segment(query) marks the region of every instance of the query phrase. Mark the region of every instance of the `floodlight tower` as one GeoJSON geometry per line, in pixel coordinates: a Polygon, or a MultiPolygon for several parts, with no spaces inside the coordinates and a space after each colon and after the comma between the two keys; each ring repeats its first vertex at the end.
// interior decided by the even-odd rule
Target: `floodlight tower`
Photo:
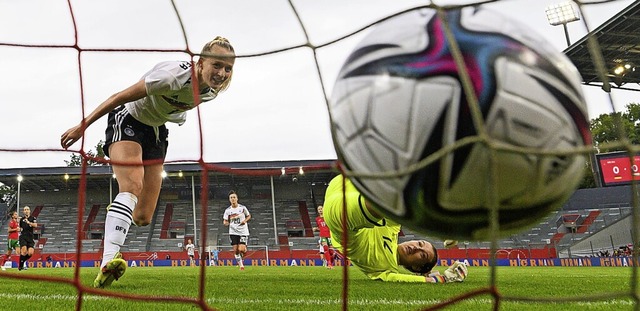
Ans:
{"type": "Polygon", "coordinates": [[[545,10],[547,19],[550,25],[555,26],[562,25],[564,30],[567,46],[571,45],[568,31],[567,26],[568,23],[580,20],[580,17],[572,2],[568,1],[562,3],[549,5],[545,10]]]}

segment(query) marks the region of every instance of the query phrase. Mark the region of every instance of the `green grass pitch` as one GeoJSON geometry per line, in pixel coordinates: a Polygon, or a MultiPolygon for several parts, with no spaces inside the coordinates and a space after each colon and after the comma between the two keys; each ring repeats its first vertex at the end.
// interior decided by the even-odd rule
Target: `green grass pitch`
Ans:
{"type": "MultiPolygon", "coordinates": [[[[297,310],[342,310],[342,266],[330,271],[322,267],[258,267],[248,266],[245,271],[240,271],[235,267],[207,267],[204,296],[208,305],[215,310],[297,310]]],[[[567,302],[533,302],[501,301],[499,310],[638,310],[631,293],[632,267],[499,267],[496,271],[498,290],[501,295],[536,298],[548,298],[569,297],[579,301],[567,302]],[[593,300],[587,300],[580,297],[616,293],[620,294],[593,300]]],[[[351,267],[349,271],[348,293],[348,310],[422,310],[453,297],[489,286],[491,272],[488,267],[470,267],[470,276],[465,282],[446,285],[386,283],[369,280],[355,268],[351,267]]],[[[144,295],[197,298],[199,294],[200,267],[130,267],[120,281],[115,282],[107,291],[144,295]]],[[[39,281],[34,281],[0,277],[0,302],[9,310],[75,310],[78,291],[70,284],[39,281]]],[[[81,310],[196,310],[200,307],[192,303],[156,302],[123,299],[85,293],[81,310]]],[[[493,297],[488,294],[483,294],[444,308],[448,310],[493,310],[493,297]]],[[[57,268],[33,269],[19,272],[13,269],[4,273],[22,276],[46,276],[72,279],[75,270],[71,268],[57,268]]],[[[80,268],[81,284],[90,285],[95,275],[97,268],[80,268]]]]}

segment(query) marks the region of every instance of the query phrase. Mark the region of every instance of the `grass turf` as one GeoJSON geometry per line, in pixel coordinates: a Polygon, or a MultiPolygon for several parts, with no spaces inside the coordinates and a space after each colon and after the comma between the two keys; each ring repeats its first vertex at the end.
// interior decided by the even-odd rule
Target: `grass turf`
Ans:
{"type": "MultiPolygon", "coordinates": [[[[204,290],[204,298],[207,305],[213,310],[342,310],[342,267],[330,271],[322,267],[258,267],[248,266],[245,271],[238,271],[237,267],[206,267],[206,282],[204,290]]],[[[550,298],[569,297],[577,301],[567,302],[535,302],[500,300],[499,310],[638,310],[631,293],[631,268],[613,267],[499,267],[496,271],[498,293],[506,297],[550,298]],[[591,299],[582,298],[602,294],[615,294],[605,298],[591,299]]],[[[470,276],[465,282],[445,285],[388,283],[369,280],[353,266],[349,271],[348,294],[348,310],[422,310],[453,297],[488,287],[490,283],[490,269],[486,267],[470,267],[470,276]]],[[[186,297],[192,299],[199,297],[200,267],[130,267],[120,281],[115,282],[106,292],[161,297],[186,297]]],[[[12,306],[11,310],[75,310],[78,291],[72,284],[4,278],[0,275],[0,300],[4,306],[12,306]]],[[[154,302],[148,297],[142,300],[131,300],[84,293],[81,310],[196,310],[201,308],[194,303],[166,302],[154,302]]],[[[445,310],[492,310],[494,299],[490,294],[481,294],[449,306],[445,310]]],[[[47,276],[72,280],[75,270],[71,268],[34,268],[21,272],[11,269],[7,273],[19,276],[47,276]]],[[[97,268],[81,268],[80,280],[83,285],[90,286],[97,272],[97,268]]]]}

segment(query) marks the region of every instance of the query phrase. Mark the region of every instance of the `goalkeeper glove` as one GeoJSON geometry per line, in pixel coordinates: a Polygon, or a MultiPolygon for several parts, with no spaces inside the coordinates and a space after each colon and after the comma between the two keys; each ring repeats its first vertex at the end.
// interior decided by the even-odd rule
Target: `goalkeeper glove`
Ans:
{"type": "Polygon", "coordinates": [[[454,282],[463,282],[468,275],[468,270],[466,265],[456,260],[455,262],[444,271],[444,277],[447,283],[454,282]]]}

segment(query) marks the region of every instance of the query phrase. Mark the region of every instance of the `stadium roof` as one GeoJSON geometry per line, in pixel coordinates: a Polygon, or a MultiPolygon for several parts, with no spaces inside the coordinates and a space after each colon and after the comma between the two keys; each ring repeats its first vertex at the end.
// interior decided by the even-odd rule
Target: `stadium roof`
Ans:
{"type": "MultiPolygon", "coordinates": [[[[226,163],[209,163],[205,166],[208,171],[209,186],[220,187],[226,187],[238,185],[247,185],[262,184],[269,181],[268,176],[275,176],[274,183],[293,182],[314,184],[315,183],[328,183],[335,174],[335,160],[309,160],[303,161],[240,162],[226,163]],[[298,174],[301,167],[305,171],[303,175],[298,174]],[[282,175],[282,168],[285,168],[285,176],[282,175]],[[296,181],[292,180],[295,175],[296,181]]],[[[20,190],[25,192],[34,191],[58,191],[66,189],[79,189],[82,171],[81,167],[40,167],[32,168],[0,169],[0,182],[15,189],[18,183],[16,176],[20,175],[24,178],[20,183],[20,190]],[[69,179],[64,179],[66,174],[69,179]]],[[[163,165],[167,176],[164,180],[163,187],[178,188],[190,188],[192,183],[191,175],[196,186],[200,185],[204,170],[200,164],[169,164],[163,165]]],[[[113,181],[113,174],[112,167],[108,165],[102,166],[88,166],[86,174],[86,188],[109,189],[110,185],[117,186],[113,181]]]]}
{"type": "Polygon", "coordinates": [[[608,92],[612,88],[640,91],[640,36],[638,32],[640,28],[640,0],[634,2],[594,30],[567,48],[564,52],[577,67],[585,84],[599,86],[608,92]],[[608,78],[610,82],[610,88],[603,82],[604,78],[598,74],[588,47],[589,38],[595,38],[599,44],[608,78]],[[616,75],[615,68],[626,65],[630,66],[622,73],[616,75]]]}

